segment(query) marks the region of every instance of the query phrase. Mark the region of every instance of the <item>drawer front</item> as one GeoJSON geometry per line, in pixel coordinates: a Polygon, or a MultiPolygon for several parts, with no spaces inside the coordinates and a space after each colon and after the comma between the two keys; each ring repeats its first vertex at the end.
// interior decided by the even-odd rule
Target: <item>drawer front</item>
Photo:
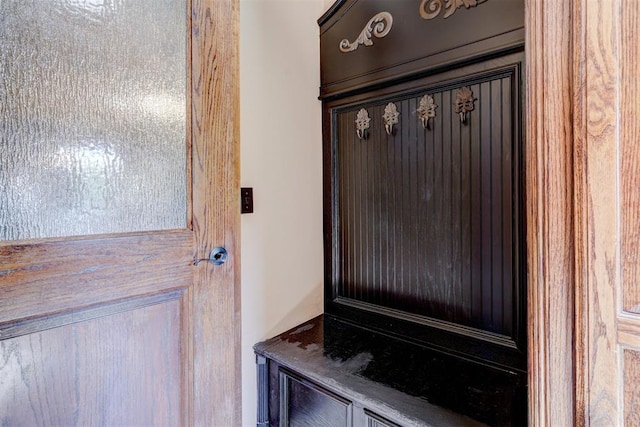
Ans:
{"type": "Polygon", "coordinates": [[[279,373],[280,405],[280,426],[303,427],[333,427],[343,426],[348,427],[352,426],[353,403],[285,369],[281,369],[279,373]]]}
{"type": "Polygon", "coordinates": [[[364,411],[366,422],[366,427],[400,427],[399,425],[380,416],[376,414],[365,409],[364,411]]]}

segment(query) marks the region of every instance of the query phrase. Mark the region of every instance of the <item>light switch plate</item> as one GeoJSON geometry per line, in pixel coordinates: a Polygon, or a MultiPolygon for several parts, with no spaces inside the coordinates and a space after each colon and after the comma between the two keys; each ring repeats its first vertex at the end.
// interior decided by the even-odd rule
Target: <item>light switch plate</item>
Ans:
{"type": "Polygon", "coordinates": [[[249,187],[242,187],[241,190],[241,214],[248,213],[253,213],[253,188],[249,187]]]}

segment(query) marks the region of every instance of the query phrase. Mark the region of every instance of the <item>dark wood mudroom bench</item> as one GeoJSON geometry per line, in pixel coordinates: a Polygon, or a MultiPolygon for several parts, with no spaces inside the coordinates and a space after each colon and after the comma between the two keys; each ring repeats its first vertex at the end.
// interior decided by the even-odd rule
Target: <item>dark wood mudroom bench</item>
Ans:
{"type": "Polygon", "coordinates": [[[259,425],[340,426],[449,426],[526,425],[526,408],[521,404],[526,394],[525,383],[521,373],[476,362],[365,329],[325,315],[321,315],[280,335],[255,346],[258,364],[260,411],[259,425]]]}
{"type": "Polygon", "coordinates": [[[339,0],[320,20],[321,99],[323,107],[324,315],[257,345],[260,395],[259,419],[263,426],[447,426],[476,425],[517,426],[527,424],[527,357],[523,169],[524,2],[520,0],[445,1],[441,0],[339,0]]]}

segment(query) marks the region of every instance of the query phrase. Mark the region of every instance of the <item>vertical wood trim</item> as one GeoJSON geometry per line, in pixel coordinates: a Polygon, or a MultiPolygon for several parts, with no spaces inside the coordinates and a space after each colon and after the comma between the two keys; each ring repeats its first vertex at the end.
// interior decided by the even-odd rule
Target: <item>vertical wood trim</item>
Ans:
{"type": "Polygon", "coordinates": [[[640,124],[638,117],[640,110],[640,45],[638,41],[637,32],[640,27],[640,1],[627,1],[622,3],[621,17],[620,52],[620,76],[621,80],[620,97],[620,103],[622,107],[620,113],[620,168],[621,180],[619,184],[621,193],[621,236],[623,303],[622,308],[626,311],[640,314],[640,265],[638,261],[640,254],[640,201],[640,150],[638,150],[638,141],[640,141],[640,124]]]}
{"type": "Polygon", "coordinates": [[[619,209],[621,210],[619,219],[621,272],[618,307],[625,312],[618,315],[617,324],[618,350],[624,355],[620,375],[622,387],[618,389],[622,394],[623,409],[619,411],[619,420],[624,416],[624,424],[630,426],[640,424],[640,318],[640,269],[638,265],[640,246],[640,221],[638,214],[640,207],[640,148],[638,144],[640,137],[640,127],[638,123],[638,114],[640,114],[640,89],[638,83],[640,76],[640,44],[637,37],[637,30],[640,23],[640,1],[625,1],[620,4],[621,19],[618,20],[620,26],[619,41],[619,69],[620,75],[619,102],[619,115],[618,187],[620,192],[619,209]]]}
{"type": "Polygon", "coordinates": [[[574,384],[572,355],[573,333],[573,293],[572,176],[572,162],[573,140],[571,120],[571,3],[553,0],[527,0],[525,10],[526,84],[526,138],[525,151],[527,232],[529,375],[529,423],[534,426],[559,425],[574,425],[574,384]]]}
{"type": "Polygon", "coordinates": [[[621,384],[617,387],[618,394],[618,422],[627,425],[637,425],[640,419],[638,409],[640,405],[640,370],[638,366],[640,343],[640,302],[638,258],[640,235],[638,231],[639,224],[638,211],[640,204],[638,185],[640,181],[640,169],[638,165],[640,150],[638,143],[639,129],[637,117],[640,112],[640,92],[638,88],[640,49],[636,33],[640,19],[640,4],[636,1],[620,1],[613,12],[616,14],[617,38],[615,69],[618,73],[617,104],[616,116],[618,120],[616,156],[618,201],[617,230],[618,257],[616,319],[612,323],[617,329],[618,345],[616,349],[619,358],[618,369],[618,377],[621,384]],[[633,360],[626,357],[634,355],[633,360]]]}
{"type": "Polygon", "coordinates": [[[227,262],[220,266],[202,262],[196,269],[192,296],[193,328],[193,349],[195,385],[193,392],[194,405],[192,425],[241,425],[240,350],[240,293],[239,232],[240,228],[239,165],[238,6],[238,0],[193,0],[192,18],[193,164],[194,183],[193,194],[193,228],[197,241],[198,258],[206,257],[214,246],[224,246],[230,254],[227,262]]]}
{"type": "Polygon", "coordinates": [[[587,64],[586,63],[586,4],[574,1],[575,19],[573,32],[574,48],[574,124],[575,146],[574,158],[575,200],[576,221],[575,226],[576,262],[576,340],[575,361],[576,383],[576,420],[583,426],[589,424],[588,413],[588,380],[584,374],[588,369],[588,359],[587,342],[590,336],[589,325],[586,317],[589,307],[589,298],[586,294],[588,278],[588,259],[587,255],[589,248],[586,233],[588,226],[588,214],[586,204],[582,202],[587,184],[587,166],[586,161],[587,119],[586,115],[588,104],[585,81],[587,64]]]}
{"type": "Polygon", "coordinates": [[[572,30],[573,56],[573,90],[574,94],[573,115],[574,149],[574,205],[575,219],[574,228],[575,234],[574,238],[576,250],[575,255],[575,326],[574,330],[576,347],[574,351],[575,395],[575,415],[576,425],[585,426],[586,422],[585,394],[587,391],[584,374],[586,360],[583,346],[588,336],[587,326],[582,315],[588,307],[587,297],[584,293],[583,287],[586,280],[586,259],[582,254],[587,253],[587,243],[581,230],[585,230],[586,214],[584,210],[585,206],[579,202],[582,190],[586,186],[585,182],[586,176],[584,159],[584,150],[586,114],[586,94],[582,88],[585,71],[585,65],[583,49],[585,42],[584,14],[585,10],[582,3],[576,0],[573,5],[573,11],[572,15],[574,22],[572,30]]]}
{"type": "MultiPolygon", "coordinates": [[[[182,424],[186,426],[193,425],[193,384],[191,380],[191,375],[193,371],[193,335],[192,298],[192,290],[189,286],[182,295],[180,317],[182,335],[181,340],[181,388],[180,399],[182,419],[182,424]]],[[[192,107],[195,97],[193,90],[193,70],[192,53],[193,42],[192,38],[193,26],[192,18],[194,5],[192,0],[187,0],[187,18],[186,38],[187,66],[186,99],[187,103],[186,108],[186,149],[187,153],[186,178],[187,197],[186,228],[193,231],[193,137],[193,112],[192,107]]],[[[195,234],[193,234],[192,250],[195,251],[195,234]]]]}
{"type": "Polygon", "coordinates": [[[182,360],[181,367],[182,371],[181,394],[180,393],[181,402],[182,424],[185,426],[192,426],[194,417],[193,412],[194,408],[192,375],[193,371],[193,328],[192,291],[192,287],[188,287],[182,296],[181,301],[181,319],[180,317],[182,335],[181,340],[181,356],[182,360]]]}
{"type": "Polygon", "coordinates": [[[193,112],[191,107],[193,102],[194,96],[192,89],[192,63],[191,59],[192,45],[192,39],[191,35],[192,31],[192,0],[186,0],[187,5],[186,30],[186,45],[187,58],[185,58],[186,64],[187,79],[186,84],[186,159],[186,193],[187,197],[186,216],[186,228],[192,231],[193,227],[192,219],[193,217],[193,184],[192,161],[192,142],[193,137],[192,126],[192,120],[193,112]]]}
{"type": "Polygon", "coordinates": [[[577,420],[583,425],[619,425],[622,421],[620,394],[621,383],[619,350],[617,344],[616,319],[618,310],[617,291],[620,282],[619,239],[618,151],[619,147],[619,79],[618,48],[620,37],[620,2],[616,0],[604,2],[576,1],[574,21],[574,77],[575,189],[576,222],[575,237],[578,249],[576,253],[576,362],[577,420]]]}

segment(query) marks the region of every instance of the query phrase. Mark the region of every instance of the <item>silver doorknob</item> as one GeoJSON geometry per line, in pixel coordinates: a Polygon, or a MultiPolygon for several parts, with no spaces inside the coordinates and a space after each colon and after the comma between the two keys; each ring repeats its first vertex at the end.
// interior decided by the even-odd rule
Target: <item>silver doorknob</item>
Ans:
{"type": "Polygon", "coordinates": [[[202,261],[208,261],[216,265],[221,265],[225,263],[228,257],[228,253],[224,247],[217,247],[212,249],[209,255],[209,258],[205,258],[194,261],[194,266],[196,266],[202,261]]]}

